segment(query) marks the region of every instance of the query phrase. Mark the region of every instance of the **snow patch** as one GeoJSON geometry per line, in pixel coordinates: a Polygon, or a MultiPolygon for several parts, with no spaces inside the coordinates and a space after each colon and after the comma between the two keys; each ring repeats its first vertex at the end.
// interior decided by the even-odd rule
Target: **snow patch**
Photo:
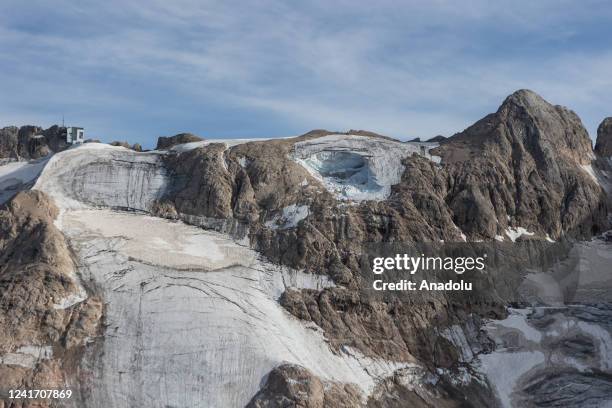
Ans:
{"type": "Polygon", "coordinates": [[[245,157],[240,157],[238,160],[239,163],[242,168],[246,168],[249,165],[250,161],[245,157]]]}
{"type": "Polygon", "coordinates": [[[87,294],[81,286],[78,292],[61,299],[56,303],[53,306],[54,309],[59,310],[67,309],[68,308],[83,301],[87,298],[87,294]]]}
{"type": "Polygon", "coordinates": [[[304,219],[309,215],[309,207],[306,205],[301,205],[293,204],[283,208],[282,214],[274,216],[273,218],[265,223],[266,227],[274,229],[283,229],[294,228],[304,219]]]}
{"type": "Polygon", "coordinates": [[[529,236],[533,236],[535,234],[532,232],[528,232],[525,228],[521,227],[514,228],[510,227],[508,227],[505,232],[506,235],[510,238],[512,242],[514,242],[520,237],[523,235],[529,236]]]}
{"type": "Polygon", "coordinates": [[[417,385],[421,383],[422,374],[419,373],[423,370],[419,365],[411,363],[397,362],[389,361],[381,359],[374,359],[364,355],[354,348],[347,346],[343,346],[341,350],[348,360],[351,365],[356,365],[355,369],[365,372],[367,376],[361,378],[361,382],[356,383],[360,389],[364,391],[365,396],[370,395],[377,383],[393,375],[398,371],[410,369],[416,369],[417,373],[406,371],[412,375],[404,375],[403,380],[408,385],[417,385]]]}
{"type": "MultiPolygon", "coordinates": [[[[473,378],[466,367],[458,366],[455,371],[443,368],[436,368],[436,371],[439,376],[442,376],[449,380],[453,385],[458,386],[467,386],[472,382],[473,378]]],[[[434,385],[438,382],[436,381],[434,382],[430,382],[434,385]]]]}
{"type": "Polygon", "coordinates": [[[39,360],[46,360],[52,358],[53,351],[51,346],[37,346],[29,345],[27,346],[22,346],[14,352],[3,354],[5,355],[0,356],[0,364],[9,365],[16,365],[28,368],[34,368],[39,360]]]}
{"type": "Polygon", "coordinates": [[[581,165],[581,167],[592,179],[594,181],[598,184],[600,184],[600,182],[597,176],[596,175],[594,170],[591,164],[587,164],[589,165],[581,165]]]}

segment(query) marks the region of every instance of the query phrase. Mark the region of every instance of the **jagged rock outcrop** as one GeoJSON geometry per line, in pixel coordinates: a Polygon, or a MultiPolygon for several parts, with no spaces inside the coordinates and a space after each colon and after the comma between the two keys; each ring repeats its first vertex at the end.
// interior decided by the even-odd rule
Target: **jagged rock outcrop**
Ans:
{"type": "Polygon", "coordinates": [[[168,137],[159,137],[157,143],[156,150],[163,150],[168,149],[178,144],[188,143],[195,142],[203,141],[204,139],[200,137],[190,133],[181,133],[176,135],[168,137]]]}
{"type": "Polygon", "coordinates": [[[612,117],[608,117],[602,121],[597,130],[597,138],[595,148],[595,154],[601,157],[612,157],[612,117]]]}
{"type": "Polygon", "coordinates": [[[18,150],[18,136],[19,128],[12,126],[0,129],[0,158],[9,158],[16,159],[19,157],[18,150]]]}
{"type": "Polygon", "coordinates": [[[357,206],[346,206],[328,191],[303,167],[289,157],[294,143],[311,138],[311,134],[292,140],[275,140],[242,144],[228,149],[222,144],[212,144],[165,159],[172,180],[171,192],[158,206],[158,215],[181,218],[190,222],[206,219],[210,227],[215,220],[225,233],[237,223],[248,228],[254,246],[272,260],[297,268],[305,268],[318,274],[325,271],[340,281],[350,279],[347,266],[356,267],[360,244],[364,242],[396,241],[415,242],[444,240],[451,241],[460,240],[460,234],[453,224],[451,214],[444,202],[446,183],[444,172],[437,170],[435,164],[424,158],[414,156],[404,159],[406,170],[399,185],[393,186],[389,199],[385,201],[365,201],[357,206]],[[309,213],[304,222],[297,223],[294,228],[271,228],[266,222],[292,206],[307,206],[309,213]]]}
{"type": "Polygon", "coordinates": [[[0,129],[0,159],[4,158],[23,159],[35,159],[46,156],[52,152],[58,152],[68,147],[63,134],[63,129],[56,125],[45,130],[37,126],[23,126],[19,128],[13,126],[0,129]]]}
{"type": "Polygon", "coordinates": [[[109,144],[112,146],[124,147],[124,148],[133,150],[137,152],[141,152],[142,150],[142,146],[138,143],[131,145],[126,141],[114,141],[109,144]]]}
{"type": "MultiPolygon", "coordinates": [[[[409,369],[399,370],[395,375],[381,382],[367,399],[362,398],[358,390],[353,386],[322,380],[303,367],[290,364],[283,364],[269,373],[262,388],[248,404],[246,408],[274,408],[289,407],[312,408],[356,408],[360,407],[377,408],[402,408],[406,407],[421,408],[451,408],[467,406],[471,403],[475,406],[494,406],[495,400],[494,395],[486,392],[482,395],[470,394],[470,403],[463,401],[461,397],[453,394],[453,386],[440,382],[433,384],[426,382],[416,385],[411,384],[411,378],[416,374],[409,369]]],[[[483,387],[478,384],[474,384],[474,388],[483,387]]]]}
{"type": "Polygon", "coordinates": [[[308,370],[300,366],[289,364],[283,364],[269,372],[265,384],[249,403],[246,408],[273,408],[290,407],[313,408],[351,408],[363,406],[360,393],[356,387],[327,381],[323,381],[308,370]]]}
{"type": "MultiPolygon", "coordinates": [[[[0,292],[2,296],[0,300],[0,390],[17,389],[63,389],[74,381],[80,354],[88,338],[96,336],[103,308],[101,300],[94,296],[84,300],[85,295],[74,278],[76,268],[69,248],[63,236],[52,223],[58,210],[45,194],[38,191],[27,191],[18,194],[0,209],[0,292]]],[[[52,405],[50,400],[39,406],[44,407],[52,405]]]]}
{"type": "Polygon", "coordinates": [[[126,141],[114,141],[110,143],[111,146],[115,146],[122,147],[129,149],[131,148],[130,144],[126,141]]]}
{"type": "Polygon", "coordinates": [[[441,135],[437,135],[437,136],[431,138],[425,141],[429,143],[433,142],[438,143],[445,141],[447,139],[445,136],[441,135]]]}
{"type": "Polygon", "coordinates": [[[451,137],[435,150],[442,158],[442,163],[449,177],[447,198],[455,222],[471,238],[492,239],[496,236],[503,236],[506,229],[522,227],[530,231],[546,234],[555,239],[567,234],[576,237],[589,237],[602,231],[607,225],[607,211],[605,193],[601,186],[590,176],[586,167],[590,166],[593,155],[590,139],[578,116],[567,108],[551,105],[532,91],[520,90],[509,96],[495,113],[487,116],[462,132],[451,137]]]}

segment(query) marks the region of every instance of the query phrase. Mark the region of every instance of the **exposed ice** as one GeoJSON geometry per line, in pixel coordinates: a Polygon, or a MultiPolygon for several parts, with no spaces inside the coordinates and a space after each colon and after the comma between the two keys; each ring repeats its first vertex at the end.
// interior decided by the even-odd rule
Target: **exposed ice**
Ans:
{"type": "Polygon", "coordinates": [[[537,351],[527,351],[525,352],[495,352],[488,354],[484,354],[480,356],[480,370],[484,373],[495,390],[505,408],[513,408],[511,396],[520,377],[527,372],[539,364],[544,363],[544,353],[537,351]]]}
{"type": "Polygon", "coordinates": [[[391,186],[400,182],[404,170],[403,159],[412,154],[421,154],[437,163],[440,159],[430,155],[429,150],[438,144],[404,143],[388,139],[351,135],[330,135],[318,138],[295,143],[291,157],[305,168],[329,190],[335,194],[339,199],[356,201],[371,200],[385,200],[391,192],[391,186]]]}
{"type": "Polygon", "coordinates": [[[527,340],[539,343],[542,338],[542,333],[528,324],[527,318],[529,311],[525,309],[509,309],[509,315],[506,319],[493,321],[488,325],[497,325],[515,329],[524,335],[527,340]]]}
{"type": "Polygon", "coordinates": [[[246,168],[248,166],[249,162],[247,158],[245,157],[240,157],[238,160],[240,165],[242,168],[246,168]]]}
{"type": "Polygon", "coordinates": [[[244,406],[258,390],[265,375],[276,366],[288,362],[305,366],[323,379],[357,384],[366,396],[379,380],[407,364],[369,359],[349,348],[338,354],[333,353],[320,330],[293,317],[279,305],[278,298],[287,287],[321,288],[332,285],[326,277],[306,274],[268,263],[258,258],[254,251],[236,244],[228,237],[183,224],[136,214],[126,214],[105,210],[67,211],[62,224],[80,259],[82,275],[102,289],[106,303],[106,329],[99,354],[94,347],[86,359],[91,367],[91,406],[139,407],[198,406],[244,406]],[[157,240],[174,243],[169,250],[183,255],[175,256],[170,253],[154,254],[157,240]],[[210,255],[208,247],[214,247],[214,253],[223,253],[223,260],[210,255]],[[194,243],[201,251],[187,250],[194,243]]]}
{"type": "Polygon", "coordinates": [[[587,401],[592,402],[591,406],[599,406],[602,401],[606,400],[599,390],[597,375],[590,377],[592,373],[600,370],[605,373],[612,373],[612,341],[610,321],[612,310],[605,306],[571,305],[563,305],[556,307],[537,307],[529,309],[510,309],[508,318],[500,321],[491,321],[484,327],[488,336],[496,342],[496,348],[492,353],[479,355],[472,367],[484,373],[505,407],[519,406],[520,398],[536,398],[531,392],[542,392],[544,398],[565,383],[569,387],[557,401],[559,406],[580,406],[587,401]],[[582,386],[576,389],[571,389],[572,375],[576,370],[585,373],[581,378],[582,386]],[[541,379],[540,390],[531,391],[524,385],[534,381],[534,377],[541,379]]]}
{"type": "Polygon", "coordinates": [[[18,192],[26,187],[31,183],[33,183],[40,173],[49,159],[50,158],[46,157],[41,159],[29,161],[14,161],[0,165],[0,204],[5,202],[18,192]]]}
{"type": "Polygon", "coordinates": [[[564,301],[564,293],[566,288],[562,286],[563,282],[556,278],[553,274],[545,272],[539,272],[535,273],[530,273],[526,276],[522,286],[529,293],[531,298],[547,305],[561,305],[564,301]]]}
{"type": "Polygon", "coordinates": [[[56,154],[51,158],[40,175],[34,187],[52,196],[59,207],[65,209],[87,208],[91,206],[101,206],[134,210],[148,211],[155,200],[163,196],[168,183],[165,170],[162,163],[160,154],[156,152],[139,153],[128,149],[97,143],[88,143],[56,154]]]}
{"type": "Polygon", "coordinates": [[[68,230],[73,234],[79,234],[84,237],[101,235],[113,239],[116,249],[131,259],[150,265],[161,265],[182,270],[213,270],[237,265],[248,266],[255,262],[256,254],[247,247],[239,246],[227,236],[210,231],[206,232],[178,221],[174,222],[159,218],[138,214],[99,209],[100,210],[79,210],[71,211],[63,215],[63,228],[68,230]]]}

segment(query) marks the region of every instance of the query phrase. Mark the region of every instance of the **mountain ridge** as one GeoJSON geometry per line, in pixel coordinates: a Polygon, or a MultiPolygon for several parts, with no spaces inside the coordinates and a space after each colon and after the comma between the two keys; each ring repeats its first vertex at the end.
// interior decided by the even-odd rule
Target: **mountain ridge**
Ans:
{"type": "MultiPolygon", "coordinates": [[[[277,406],[280,400],[326,407],[344,401],[351,406],[396,407],[397,395],[419,407],[455,406],[457,401],[474,400],[473,406],[499,406],[494,377],[480,378],[473,364],[496,350],[496,341],[487,335],[487,319],[516,319],[507,308],[509,302],[529,302],[521,291],[527,279],[525,259],[548,260],[549,251],[568,252],[574,241],[589,239],[609,229],[610,206],[602,176],[609,170],[599,166],[580,120],[571,110],[550,104],[530,91],[521,90],[506,98],[497,111],[440,143],[408,143],[363,131],[335,132],[316,130],[295,138],[228,143],[180,137],[164,141],[166,150],[139,152],[123,147],[89,143],[41,158],[44,148],[31,149],[32,135],[41,129],[11,130],[5,150],[12,159],[33,154],[41,170],[18,183],[11,166],[0,183],[16,195],[0,207],[0,243],[15,265],[0,272],[12,301],[0,305],[0,331],[13,335],[13,343],[0,353],[0,388],[21,381],[39,387],[58,377],[79,385],[79,403],[86,404],[86,396],[96,394],[96,401],[131,403],[142,396],[155,406],[176,404],[174,395],[162,395],[142,367],[158,368],[173,356],[144,354],[144,349],[163,346],[144,335],[149,331],[162,334],[163,344],[177,344],[176,355],[187,356],[203,344],[225,363],[210,361],[202,367],[172,365],[172,369],[189,376],[189,387],[180,398],[198,398],[198,386],[223,383],[233,403],[258,407],[277,406]],[[476,245],[482,243],[501,250],[508,268],[481,278],[475,294],[420,293],[410,297],[378,297],[364,290],[363,257],[368,244],[476,245]],[[197,330],[192,343],[170,340],[180,322],[173,313],[178,298],[203,308],[194,322],[229,334],[216,340],[197,330]],[[43,365],[22,367],[3,363],[51,343],[56,353],[43,365]],[[29,286],[56,293],[65,309],[57,309],[45,294],[30,306],[15,300],[29,286]],[[225,255],[230,266],[194,265],[183,271],[169,260],[201,259],[200,251],[211,257],[225,255]],[[346,382],[327,376],[310,347],[350,368],[336,373],[346,382]],[[250,266],[230,261],[229,248],[239,242],[241,251],[255,251],[261,264],[250,266]],[[259,347],[247,334],[258,327],[280,348],[287,346],[289,355],[259,347]],[[37,316],[26,335],[14,328],[19,313],[37,316]],[[103,382],[114,369],[122,372],[129,390],[103,382]],[[47,273],[31,276],[17,273],[18,268],[42,263],[47,273]],[[242,366],[274,368],[253,378],[235,369],[242,366]],[[88,283],[83,298],[69,296],[77,292],[75,276],[88,283]],[[123,352],[138,354],[139,365],[119,359],[123,352]],[[44,250],[26,242],[29,236],[40,242],[56,242],[44,250]],[[287,364],[285,355],[296,359],[292,346],[300,351],[301,364],[287,364]],[[286,270],[301,278],[301,283],[286,284],[286,270]],[[75,367],[84,371],[92,383],[82,384],[75,367]],[[71,366],[61,359],[69,349],[75,356],[71,366]],[[308,347],[286,340],[309,337],[308,347]],[[202,369],[218,370],[209,378],[199,374],[202,369]],[[212,315],[228,315],[228,322],[214,320],[212,315]],[[147,257],[134,255],[145,246],[147,257]],[[178,247],[172,256],[159,255],[178,247]],[[242,282],[235,292],[229,283],[242,282]],[[280,327],[257,326],[263,321],[280,327]],[[282,331],[294,330],[289,338],[282,331]]],[[[542,379],[537,392],[545,396],[553,386],[542,379]]],[[[206,401],[231,401],[213,392],[206,401]]],[[[560,283],[564,297],[573,283],[569,280],[560,283]]],[[[191,326],[179,326],[181,339],[191,326]]]]}

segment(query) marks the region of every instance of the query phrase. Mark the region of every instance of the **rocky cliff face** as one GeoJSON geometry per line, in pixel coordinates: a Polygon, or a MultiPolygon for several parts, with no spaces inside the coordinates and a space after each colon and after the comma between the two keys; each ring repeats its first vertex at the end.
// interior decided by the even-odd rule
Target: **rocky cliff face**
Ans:
{"type": "Polygon", "coordinates": [[[604,119],[599,126],[597,132],[597,138],[595,148],[595,152],[598,156],[607,158],[612,156],[612,117],[604,119]]]}
{"type": "MultiPolygon", "coordinates": [[[[52,223],[59,211],[44,193],[36,191],[21,192],[0,209],[0,290],[2,294],[0,302],[0,388],[4,394],[8,389],[62,389],[75,386],[79,357],[90,338],[96,337],[103,308],[101,300],[95,297],[85,298],[85,291],[76,280],[76,266],[64,237],[52,223]]],[[[52,406],[50,401],[38,406],[52,406]]]]}
{"type": "Polygon", "coordinates": [[[338,136],[321,150],[310,148],[298,158],[295,153],[300,145],[319,146],[329,133],[308,134],[296,139],[241,144],[228,149],[220,144],[212,144],[167,158],[167,163],[174,185],[172,192],[159,204],[160,214],[172,217],[202,217],[219,225],[239,224],[249,229],[252,244],[272,259],[297,267],[342,274],[356,264],[355,256],[361,243],[387,241],[422,242],[426,241],[497,240],[508,242],[529,237],[556,239],[563,237],[588,237],[607,229],[607,209],[605,191],[588,172],[593,155],[588,135],[577,116],[566,108],[551,105],[531,91],[519,91],[506,99],[500,109],[431,151],[443,158],[441,167],[415,147],[414,151],[405,150],[402,143],[384,140],[389,152],[372,153],[381,142],[374,138],[351,140],[349,136],[338,136]],[[388,185],[389,193],[376,200],[377,182],[389,176],[374,173],[378,167],[398,169],[399,176],[388,185]],[[302,208],[303,222],[296,222],[293,228],[282,228],[284,215],[295,214],[297,208],[302,208]],[[365,190],[372,198],[347,207],[344,199],[359,196],[365,190]],[[327,168],[326,160],[332,163],[346,163],[347,169],[327,168]],[[401,163],[388,162],[388,155],[400,156],[401,163]],[[364,159],[364,149],[373,156],[364,159]]]}
{"type": "Polygon", "coordinates": [[[164,150],[172,147],[178,144],[190,143],[194,142],[198,142],[204,140],[200,137],[189,133],[182,133],[169,137],[159,137],[156,148],[158,150],[164,150]]]}
{"type": "Polygon", "coordinates": [[[467,129],[445,141],[437,151],[442,157],[444,167],[448,173],[449,193],[446,198],[458,226],[473,238],[489,239],[504,235],[508,229],[515,230],[519,227],[557,239],[564,235],[586,237],[599,233],[605,228],[607,213],[605,192],[589,173],[594,157],[589,137],[576,114],[564,107],[553,106],[531,91],[518,91],[507,98],[496,113],[489,115],[467,129]]]}
{"type": "Polygon", "coordinates": [[[7,158],[27,160],[32,159],[37,159],[46,156],[50,153],[62,151],[69,146],[62,135],[62,128],[55,125],[45,130],[37,126],[7,127],[0,129],[0,159],[7,158]]]}

